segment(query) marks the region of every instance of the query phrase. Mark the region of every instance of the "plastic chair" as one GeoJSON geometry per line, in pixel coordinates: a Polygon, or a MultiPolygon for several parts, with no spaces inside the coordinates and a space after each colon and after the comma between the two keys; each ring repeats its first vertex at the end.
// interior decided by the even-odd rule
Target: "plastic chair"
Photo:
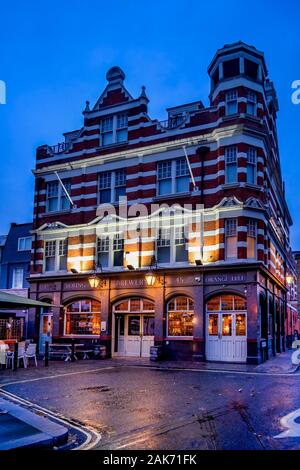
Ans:
{"type": "Polygon", "coordinates": [[[27,348],[25,352],[25,357],[24,355],[27,364],[29,364],[29,361],[31,358],[35,360],[35,364],[37,368],[37,359],[36,354],[37,344],[30,343],[27,348]]]}

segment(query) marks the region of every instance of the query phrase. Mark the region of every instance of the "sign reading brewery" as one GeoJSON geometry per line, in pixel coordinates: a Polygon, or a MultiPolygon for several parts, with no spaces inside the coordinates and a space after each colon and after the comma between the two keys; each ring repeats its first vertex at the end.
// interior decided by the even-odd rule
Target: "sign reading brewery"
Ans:
{"type": "Polygon", "coordinates": [[[216,284],[229,283],[236,283],[245,282],[247,278],[246,279],[246,274],[242,273],[233,273],[229,274],[211,274],[205,275],[204,279],[205,283],[212,283],[216,284]]]}

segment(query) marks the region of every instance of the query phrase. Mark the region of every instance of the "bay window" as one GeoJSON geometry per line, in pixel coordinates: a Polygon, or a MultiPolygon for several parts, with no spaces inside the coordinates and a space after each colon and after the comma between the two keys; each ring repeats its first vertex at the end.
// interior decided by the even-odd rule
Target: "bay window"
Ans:
{"type": "Polygon", "coordinates": [[[225,255],[226,259],[236,259],[237,257],[237,220],[235,219],[227,219],[225,222],[225,255]]]}
{"type": "Polygon", "coordinates": [[[228,183],[233,183],[237,182],[237,147],[235,146],[225,147],[225,182],[228,183]]]}
{"type": "Polygon", "coordinates": [[[226,93],[226,115],[232,115],[237,114],[238,110],[238,105],[237,96],[238,98],[237,91],[235,90],[231,90],[226,93]]]}
{"type": "Polygon", "coordinates": [[[257,152],[256,148],[252,147],[249,147],[247,151],[247,182],[252,184],[256,184],[257,183],[256,179],[257,157],[257,152]]]}
{"type": "Polygon", "coordinates": [[[247,258],[250,259],[256,259],[256,247],[257,227],[257,223],[255,220],[249,219],[247,225],[247,258]]]}
{"type": "Polygon", "coordinates": [[[247,95],[247,99],[246,110],[247,114],[254,116],[258,115],[257,114],[257,97],[256,93],[249,90],[248,89],[247,95]]]}

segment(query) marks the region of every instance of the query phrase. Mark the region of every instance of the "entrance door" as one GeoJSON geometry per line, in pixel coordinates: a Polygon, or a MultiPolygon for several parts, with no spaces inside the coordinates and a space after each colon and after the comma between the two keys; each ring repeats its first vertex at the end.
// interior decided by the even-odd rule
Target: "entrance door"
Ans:
{"type": "Polygon", "coordinates": [[[247,355],[246,317],[246,312],[236,313],[238,312],[218,312],[210,313],[207,314],[207,319],[206,354],[208,360],[212,360],[230,362],[245,362],[247,355]]]}
{"type": "Polygon", "coordinates": [[[134,356],[141,357],[141,315],[127,315],[127,333],[125,350],[125,354],[129,356],[134,356]]]}
{"type": "Polygon", "coordinates": [[[47,340],[50,344],[52,341],[52,333],[53,319],[53,315],[48,313],[46,314],[41,314],[40,321],[40,326],[39,347],[39,352],[42,354],[46,353],[45,352],[45,344],[47,340]]]}
{"type": "Polygon", "coordinates": [[[150,357],[150,347],[154,345],[154,318],[153,316],[143,315],[142,318],[142,332],[141,343],[142,341],[141,350],[141,356],[144,357],[150,357]]]}

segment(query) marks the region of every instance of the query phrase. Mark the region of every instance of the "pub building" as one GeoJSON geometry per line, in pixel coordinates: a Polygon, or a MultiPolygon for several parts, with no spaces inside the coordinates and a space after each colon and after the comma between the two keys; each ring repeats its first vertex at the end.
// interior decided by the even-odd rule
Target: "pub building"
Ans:
{"type": "Polygon", "coordinates": [[[280,167],[276,126],[278,104],[275,88],[269,78],[263,53],[241,41],[218,49],[209,66],[210,88],[209,105],[205,106],[201,100],[168,108],[166,120],[161,122],[148,114],[149,101],[144,87],[135,99],[124,86],[125,74],[119,67],[112,67],[106,74],[107,85],[93,107],[86,101],[81,128],[65,133],[63,143],[39,146],[36,153],[33,239],[30,278],[30,296],[54,305],[37,313],[33,310],[29,316],[29,335],[35,336],[42,354],[46,341],[67,342],[74,339],[92,349],[95,345],[106,346],[106,357],[149,357],[151,345],[161,346],[162,358],[175,359],[259,363],[285,350],[297,278],[289,240],[289,227],[292,222],[286,202],[280,167]],[[202,206],[203,228],[195,238],[189,240],[182,225],[173,221],[157,230],[143,230],[142,236],[129,237],[118,212],[120,201],[127,201],[127,209],[157,205],[202,206]],[[115,208],[119,223],[112,224],[112,215],[98,209],[107,204],[115,208]]]}

